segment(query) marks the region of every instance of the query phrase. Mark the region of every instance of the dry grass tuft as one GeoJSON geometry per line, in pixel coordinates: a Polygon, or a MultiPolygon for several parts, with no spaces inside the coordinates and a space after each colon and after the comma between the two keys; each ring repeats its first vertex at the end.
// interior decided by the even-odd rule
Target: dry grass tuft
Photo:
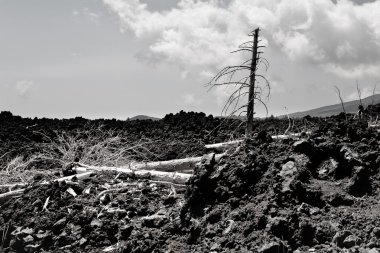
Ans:
{"type": "Polygon", "coordinates": [[[2,166],[0,168],[0,184],[18,183],[19,182],[26,183],[31,182],[36,174],[41,173],[49,177],[53,177],[53,174],[57,174],[59,169],[70,163],[77,162],[84,164],[96,166],[121,166],[129,164],[138,159],[148,160],[148,157],[156,156],[150,152],[146,145],[153,143],[149,140],[132,143],[113,130],[105,130],[100,127],[91,127],[87,130],[74,132],[75,133],[60,132],[56,132],[56,138],[49,138],[46,134],[40,133],[48,141],[42,144],[37,153],[26,156],[20,154],[13,157],[10,156],[10,152],[3,154],[0,158],[2,166]]]}

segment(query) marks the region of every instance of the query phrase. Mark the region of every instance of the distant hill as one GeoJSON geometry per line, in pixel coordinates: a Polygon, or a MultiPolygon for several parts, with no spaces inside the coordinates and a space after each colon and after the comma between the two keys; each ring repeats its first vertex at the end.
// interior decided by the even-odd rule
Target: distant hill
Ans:
{"type": "Polygon", "coordinates": [[[135,116],[131,118],[128,119],[131,120],[154,120],[152,121],[160,120],[160,118],[152,117],[144,115],[138,115],[136,116],[135,116]]]}
{"type": "MultiPolygon", "coordinates": [[[[326,117],[339,114],[339,113],[343,112],[343,110],[341,104],[339,103],[340,104],[336,104],[322,107],[306,111],[289,114],[290,117],[295,118],[300,118],[309,115],[315,117],[326,117]]],[[[344,105],[345,109],[347,113],[356,113],[358,109],[359,101],[360,100],[355,100],[353,101],[345,102],[344,105]]],[[[375,95],[364,98],[362,101],[364,107],[371,104],[376,104],[380,103],[380,94],[375,94],[375,95]]],[[[279,117],[283,117],[286,115],[281,115],[283,116],[279,116],[279,117]]]]}

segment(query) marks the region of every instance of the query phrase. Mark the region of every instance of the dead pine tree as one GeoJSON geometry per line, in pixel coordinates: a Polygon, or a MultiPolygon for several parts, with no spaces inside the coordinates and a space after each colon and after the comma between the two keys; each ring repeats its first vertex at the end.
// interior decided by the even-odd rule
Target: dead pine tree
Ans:
{"type": "Polygon", "coordinates": [[[246,112],[246,135],[247,137],[251,135],[253,131],[253,120],[255,112],[255,102],[262,103],[268,115],[268,109],[263,97],[265,93],[267,98],[269,98],[270,92],[270,85],[267,79],[262,75],[258,73],[260,65],[263,64],[266,72],[269,66],[269,62],[260,54],[264,53],[259,49],[266,47],[259,45],[260,41],[259,36],[260,29],[258,27],[247,36],[253,37],[251,40],[243,43],[238,47],[240,48],[230,53],[249,53],[249,59],[238,65],[230,66],[225,67],[214,76],[208,84],[212,87],[225,86],[234,87],[229,97],[222,110],[222,114],[229,116],[240,116],[246,112]],[[243,97],[247,97],[247,99],[243,101],[243,97]]]}
{"type": "Polygon", "coordinates": [[[348,119],[347,118],[347,114],[345,109],[344,102],[341,96],[341,92],[339,88],[336,86],[334,86],[335,88],[341,103],[342,109],[345,116],[346,123],[348,119]]]}

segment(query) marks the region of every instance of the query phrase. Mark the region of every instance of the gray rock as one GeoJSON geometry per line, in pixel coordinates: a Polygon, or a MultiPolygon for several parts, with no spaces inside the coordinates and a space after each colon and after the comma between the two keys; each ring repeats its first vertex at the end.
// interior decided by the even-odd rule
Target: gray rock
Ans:
{"type": "Polygon", "coordinates": [[[351,232],[347,230],[342,230],[344,231],[340,231],[335,234],[332,240],[333,243],[339,247],[343,248],[344,246],[343,241],[344,243],[344,240],[349,236],[353,234],[351,232]]]}
{"type": "Polygon", "coordinates": [[[369,241],[367,245],[367,247],[371,248],[380,247],[380,240],[378,238],[374,237],[372,237],[369,241]]]}
{"type": "Polygon", "coordinates": [[[82,237],[79,242],[80,247],[81,246],[84,245],[87,241],[88,240],[82,237]]]}
{"type": "Polygon", "coordinates": [[[294,143],[293,146],[294,151],[298,153],[304,154],[310,158],[314,158],[317,154],[317,150],[314,145],[310,141],[306,140],[299,140],[294,143]]]}
{"type": "Polygon", "coordinates": [[[375,227],[372,231],[373,235],[377,237],[378,238],[380,238],[380,227],[375,227]]]}
{"type": "Polygon", "coordinates": [[[310,214],[310,210],[311,206],[306,203],[303,202],[297,209],[298,212],[304,213],[309,215],[310,214]]]}
{"type": "Polygon", "coordinates": [[[354,246],[359,244],[360,242],[359,238],[353,235],[350,235],[346,237],[343,242],[344,247],[349,248],[350,248],[354,246]]]}
{"type": "Polygon", "coordinates": [[[291,161],[288,162],[282,166],[282,168],[278,175],[282,177],[283,179],[282,188],[282,192],[287,192],[291,191],[290,186],[293,181],[295,178],[298,171],[297,166],[296,168],[295,162],[291,161]]]}
{"type": "Polygon", "coordinates": [[[220,248],[220,244],[216,243],[215,243],[211,246],[210,250],[212,251],[216,250],[220,248]]]}
{"type": "Polygon", "coordinates": [[[287,253],[288,251],[287,247],[282,244],[283,243],[276,242],[273,242],[266,244],[261,247],[258,252],[261,253],[276,253],[280,252],[283,253],[287,253]]]}
{"type": "Polygon", "coordinates": [[[34,241],[34,238],[30,235],[27,236],[23,238],[23,239],[25,243],[29,243],[34,241]]]}
{"type": "Polygon", "coordinates": [[[25,251],[28,253],[40,252],[40,249],[41,245],[37,244],[33,245],[26,245],[25,247],[25,251]]]}

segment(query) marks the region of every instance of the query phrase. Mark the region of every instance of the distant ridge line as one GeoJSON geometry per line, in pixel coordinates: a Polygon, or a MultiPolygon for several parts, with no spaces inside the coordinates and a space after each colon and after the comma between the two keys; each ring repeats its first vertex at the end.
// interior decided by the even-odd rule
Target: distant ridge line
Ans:
{"type": "MultiPolygon", "coordinates": [[[[326,106],[325,106],[313,109],[289,114],[290,117],[295,118],[301,118],[306,116],[309,115],[313,117],[326,117],[330,116],[337,115],[342,112],[343,112],[342,105],[340,103],[332,105],[326,106]]],[[[358,107],[360,103],[359,100],[352,100],[354,101],[345,102],[344,105],[345,109],[347,113],[355,113],[358,111],[358,107]]],[[[376,94],[362,99],[362,103],[364,107],[365,107],[371,104],[376,104],[380,103],[380,94],[376,94]]],[[[285,117],[288,115],[281,115],[277,117],[285,117]]]]}

